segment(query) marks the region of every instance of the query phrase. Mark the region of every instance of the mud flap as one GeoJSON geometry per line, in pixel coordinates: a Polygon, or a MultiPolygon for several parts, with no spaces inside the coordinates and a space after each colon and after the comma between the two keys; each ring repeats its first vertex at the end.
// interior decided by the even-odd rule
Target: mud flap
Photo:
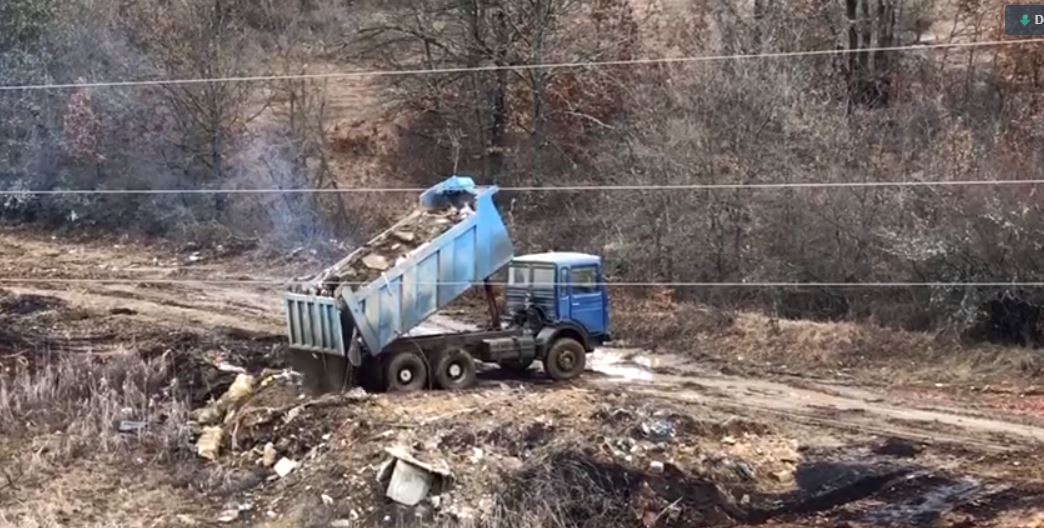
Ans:
{"type": "Polygon", "coordinates": [[[333,392],[345,391],[352,388],[355,381],[354,370],[346,358],[329,354],[290,350],[288,354],[288,362],[291,367],[302,374],[304,379],[304,388],[310,393],[315,395],[333,392]]]}

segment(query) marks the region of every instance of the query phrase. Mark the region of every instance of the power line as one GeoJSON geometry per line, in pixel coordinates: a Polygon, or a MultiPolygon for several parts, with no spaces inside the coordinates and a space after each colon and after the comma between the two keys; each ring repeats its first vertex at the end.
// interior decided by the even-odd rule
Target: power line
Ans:
{"type": "MultiPolygon", "coordinates": [[[[916,282],[794,282],[785,281],[765,282],[697,282],[669,281],[635,282],[622,281],[601,283],[608,287],[640,287],[707,288],[933,288],[999,288],[1022,287],[1031,288],[1044,287],[1044,281],[998,281],[940,282],[936,281],[916,282]]],[[[0,279],[0,284],[193,284],[216,285],[248,285],[267,286],[297,284],[309,284],[312,282],[292,279],[138,279],[116,278],[109,279],[89,278],[41,278],[5,277],[0,279]]],[[[410,282],[415,285],[474,286],[486,284],[486,282],[446,281],[442,282],[410,282]]],[[[590,283],[545,283],[546,286],[590,286],[590,283]]],[[[360,286],[367,285],[380,280],[367,282],[348,281],[335,283],[341,285],[360,286]]],[[[510,286],[508,282],[492,281],[487,284],[498,286],[510,286]]]]}
{"type": "MultiPolygon", "coordinates": [[[[729,183],[717,184],[661,184],[533,186],[514,186],[500,187],[501,192],[577,192],[600,191],[637,191],[656,190],[667,191],[690,190],[738,190],[743,189],[758,190],[818,188],[890,188],[978,186],[1015,186],[1044,184],[1044,179],[1004,180],[985,180],[900,181],[824,182],[729,183]]],[[[42,190],[0,190],[0,196],[100,195],[216,195],[317,194],[421,193],[428,189],[419,187],[344,187],[340,188],[293,188],[289,189],[269,188],[243,189],[64,189],[42,190]]]]}
{"type": "Polygon", "coordinates": [[[1002,40],[916,45],[874,47],[859,49],[834,49],[748,54],[709,55],[674,57],[657,57],[619,60],[566,62],[516,65],[493,65],[473,67],[456,67],[425,69],[363,70],[341,72],[277,75],[237,76],[210,78],[165,79],[148,80],[83,82],[71,83],[14,85],[0,86],[0,92],[102,88],[139,87],[169,85],[192,85],[221,83],[260,82],[294,80],[314,80],[446,74],[480,72],[544,70],[665,64],[775,59],[884,52],[895,52],[1022,45],[1027,44],[1044,43],[1044,38],[1018,40],[1002,40]]]}

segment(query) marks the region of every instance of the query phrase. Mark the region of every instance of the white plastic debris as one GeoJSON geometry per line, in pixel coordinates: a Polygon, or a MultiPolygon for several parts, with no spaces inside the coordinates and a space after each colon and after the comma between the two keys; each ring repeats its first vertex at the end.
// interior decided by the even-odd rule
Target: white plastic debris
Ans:
{"type": "Polygon", "coordinates": [[[397,460],[389,483],[386,492],[387,497],[398,503],[409,506],[413,506],[421,502],[429,494],[434,477],[431,472],[403,460],[397,460]]]}
{"type": "Polygon", "coordinates": [[[275,473],[281,478],[285,477],[295,469],[300,463],[285,457],[282,458],[275,464],[274,469],[275,473]]]}
{"type": "MultiPolygon", "coordinates": [[[[386,491],[386,496],[394,501],[407,506],[414,506],[422,501],[429,493],[435,478],[450,478],[450,472],[445,463],[431,464],[419,461],[407,449],[400,447],[395,447],[384,450],[393,457],[391,469],[391,475],[386,491]]],[[[385,464],[377,474],[387,473],[389,469],[385,464]]]]}
{"type": "Polygon", "coordinates": [[[270,467],[274,465],[276,461],[278,454],[277,450],[271,442],[267,442],[263,448],[262,461],[262,465],[265,467],[270,467]]]}

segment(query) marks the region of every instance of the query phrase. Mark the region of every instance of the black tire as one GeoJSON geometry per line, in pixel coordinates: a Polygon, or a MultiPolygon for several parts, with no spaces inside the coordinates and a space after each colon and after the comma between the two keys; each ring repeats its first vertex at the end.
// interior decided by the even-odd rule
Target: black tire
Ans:
{"type": "Polygon", "coordinates": [[[394,354],[384,362],[383,377],[388,392],[410,392],[424,389],[428,380],[428,369],[426,361],[418,352],[408,351],[401,351],[394,354]]]}
{"type": "Polygon", "coordinates": [[[583,371],[586,364],[586,350],[579,342],[571,338],[563,338],[556,339],[543,362],[545,371],[549,377],[557,381],[569,380],[578,377],[583,371]]]}
{"type": "Polygon", "coordinates": [[[476,380],[476,368],[474,359],[467,351],[459,349],[449,349],[435,354],[433,365],[433,375],[435,386],[445,390],[456,390],[463,389],[473,386],[476,380]]]}
{"type": "Polygon", "coordinates": [[[366,391],[373,392],[379,392],[387,389],[386,383],[384,379],[384,363],[381,358],[375,357],[365,354],[363,358],[362,365],[359,369],[359,383],[366,391]]]}
{"type": "Polygon", "coordinates": [[[526,373],[532,366],[536,358],[530,358],[526,360],[523,360],[519,358],[514,358],[516,359],[505,360],[498,363],[500,368],[519,375],[526,373]]]}

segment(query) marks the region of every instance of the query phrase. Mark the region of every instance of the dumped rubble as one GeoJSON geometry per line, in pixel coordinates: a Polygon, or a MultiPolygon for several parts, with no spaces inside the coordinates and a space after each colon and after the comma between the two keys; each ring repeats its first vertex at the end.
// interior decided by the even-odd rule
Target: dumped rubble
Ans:
{"type": "Polygon", "coordinates": [[[273,470],[278,477],[283,478],[290,474],[299,464],[299,463],[291,459],[283,457],[274,466],[273,470]]]}
{"type": "Polygon", "coordinates": [[[261,462],[264,467],[272,467],[276,462],[276,457],[278,456],[278,452],[271,441],[265,444],[263,450],[263,454],[261,462]]]}
{"type": "Polygon", "coordinates": [[[216,460],[220,454],[221,446],[225,436],[224,424],[234,416],[235,412],[254,392],[255,377],[247,374],[238,374],[235,380],[226,392],[212,405],[193,411],[191,417],[194,422],[203,427],[196,445],[198,455],[209,460],[216,460]]]}
{"type": "Polygon", "coordinates": [[[224,429],[219,426],[205,426],[196,443],[197,454],[202,458],[213,461],[219,457],[224,436],[224,429]]]}
{"type": "Polygon", "coordinates": [[[332,295],[340,283],[368,283],[380,277],[382,273],[390,269],[420,250],[433,240],[473,213],[470,204],[461,204],[461,207],[451,207],[441,210],[429,210],[419,207],[399,222],[318,275],[301,283],[295,284],[291,289],[300,293],[332,295]]]}
{"type": "Polygon", "coordinates": [[[209,425],[218,423],[224,420],[228,414],[238,408],[252,393],[254,389],[255,378],[247,374],[238,374],[230,387],[214,405],[193,412],[193,420],[202,425],[209,425]]]}
{"type": "Polygon", "coordinates": [[[392,458],[382,469],[378,476],[378,480],[384,480],[382,473],[390,473],[386,490],[386,496],[396,502],[409,506],[414,506],[427,497],[437,479],[447,480],[451,478],[450,471],[444,462],[437,464],[431,464],[420,461],[404,447],[395,447],[385,450],[392,458]]]}

